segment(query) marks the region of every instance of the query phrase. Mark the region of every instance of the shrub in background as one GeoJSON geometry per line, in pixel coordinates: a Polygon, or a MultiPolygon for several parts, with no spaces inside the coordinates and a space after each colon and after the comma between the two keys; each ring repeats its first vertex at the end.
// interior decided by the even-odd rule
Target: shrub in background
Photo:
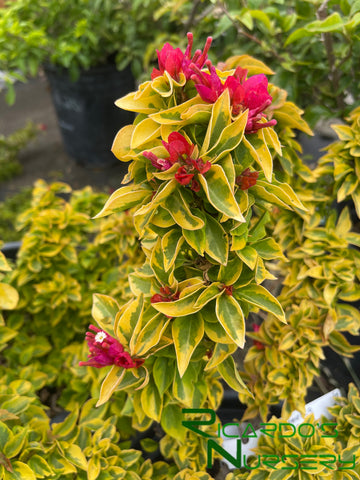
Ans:
{"type": "Polygon", "coordinates": [[[35,138],[39,131],[39,127],[30,122],[26,126],[10,135],[6,136],[0,135],[0,182],[8,180],[21,172],[22,168],[18,160],[18,153],[34,138],[35,138]]]}
{"type": "MultiPolygon", "coordinates": [[[[90,217],[99,209],[106,196],[94,192],[89,188],[73,192],[68,185],[61,183],[48,184],[39,180],[34,186],[32,204],[20,217],[18,222],[23,231],[22,245],[19,251],[14,271],[8,275],[6,288],[16,289],[19,294],[19,301],[15,310],[6,314],[7,336],[12,336],[11,347],[4,350],[5,365],[9,369],[21,367],[19,374],[23,379],[36,382],[39,389],[56,384],[61,387],[74,383],[73,389],[63,399],[63,405],[69,402],[69,408],[86,400],[91,383],[91,375],[86,375],[84,369],[78,369],[82,378],[81,389],[76,383],[76,372],[70,370],[83,355],[82,332],[91,314],[92,294],[100,290],[126,300],[129,295],[127,276],[143,258],[137,241],[129,214],[124,213],[118,218],[96,221],[92,221],[90,217]],[[63,369],[63,363],[69,368],[63,369]]],[[[3,337],[3,344],[8,341],[3,337]]]]}
{"type": "Polygon", "coordinates": [[[359,184],[360,172],[360,107],[356,107],[349,115],[346,119],[348,124],[340,125],[332,125],[332,127],[340,139],[333,143],[327,148],[327,152],[319,161],[319,165],[316,171],[319,178],[327,179],[330,184],[326,190],[331,199],[335,200],[339,203],[346,201],[355,207],[357,218],[360,218],[360,188],[359,184]]]}
{"type": "Polygon", "coordinates": [[[360,300],[359,250],[360,236],[352,230],[358,230],[358,222],[353,225],[349,213],[356,201],[357,181],[355,171],[358,145],[356,134],[357,108],[349,118],[353,128],[343,124],[332,127],[342,135],[348,135],[348,141],[339,141],[329,146],[319,165],[311,174],[310,182],[305,182],[301,175],[288,176],[294,190],[307,208],[307,212],[291,212],[277,208],[273,210],[274,226],[272,234],[287,256],[287,262],[279,261],[274,271],[280,276],[282,287],[278,297],[286,313],[288,325],[280,330],[275,319],[266,318],[257,332],[250,334],[256,342],[245,357],[244,364],[248,385],[255,397],[249,401],[245,417],[251,418],[260,412],[265,420],[269,405],[283,399],[283,415],[288,415],[295,409],[303,411],[307,389],[313,382],[314,377],[320,375],[319,364],[323,357],[322,347],[329,346],[338,354],[350,357],[359,350],[359,346],[350,344],[342,332],[358,335],[360,324],[360,315],[355,303],[360,300]],[[348,198],[348,208],[335,209],[336,202],[348,198]],[[354,187],[346,193],[349,185],[354,187]]]}
{"type": "Polygon", "coordinates": [[[162,6],[162,0],[129,1],[89,0],[63,1],[47,0],[41,3],[24,0],[14,2],[9,1],[5,7],[0,9],[0,69],[8,74],[5,78],[7,85],[7,101],[12,104],[15,99],[14,80],[36,75],[43,64],[50,64],[68,70],[72,78],[76,79],[81,71],[108,64],[115,64],[120,71],[130,64],[136,77],[142,73],[143,56],[148,43],[153,39],[154,31],[177,31],[178,25],[174,22],[170,23],[166,14],[162,15],[160,20],[154,19],[154,12],[162,6]]]}
{"type": "Polygon", "coordinates": [[[0,238],[5,242],[9,242],[19,240],[21,239],[21,233],[16,231],[16,219],[23,211],[30,207],[30,205],[32,194],[32,187],[25,187],[15,194],[7,198],[2,202],[0,204],[0,238]]]}

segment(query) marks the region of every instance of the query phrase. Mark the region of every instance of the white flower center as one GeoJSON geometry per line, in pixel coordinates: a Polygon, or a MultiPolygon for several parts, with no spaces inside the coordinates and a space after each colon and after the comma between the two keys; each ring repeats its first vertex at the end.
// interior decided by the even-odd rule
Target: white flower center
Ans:
{"type": "Polygon", "coordinates": [[[102,343],[106,338],[106,333],[102,331],[98,332],[95,336],[95,342],[100,343],[102,343]]]}

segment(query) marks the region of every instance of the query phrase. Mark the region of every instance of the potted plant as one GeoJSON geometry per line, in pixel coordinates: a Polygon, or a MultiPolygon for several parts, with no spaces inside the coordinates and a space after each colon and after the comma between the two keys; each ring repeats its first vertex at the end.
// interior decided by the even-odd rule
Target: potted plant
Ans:
{"type": "Polygon", "coordinates": [[[33,2],[29,0],[21,0],[16,2],[9,2],[0,12],[0,43],[1,47],[0,70],[7,72],[7,98],[10,103],[16,98],[12,81],[36,75],[40,68],[44,68],[51,87],[51,91],[66,149],[79,163],[94,167],[114,163],[114,157],[110,151],[112,139],[119,124],[126,124],[134,119],[132,114],[118,111],[113,104],[114,99],[134,89],[133,73],[138,76],[142,68],[142,60],[147,44],[153,37],[153,12],[158,6],[159,0],[150,0],[144,3],[126,1],[90,0],[33,2]]]}
{"type": "MultiPolygon", "coordinates": [[[[360,324],[359,312],[347,303],[359,299],[359,253],[360,235],[353,232],[348,210],[337,213],[331,206],[336,188],[327,188],[327,177],[306,167],[299,158],[294,129],[310,132],[299,108],[286,99],[286,92],[267,81],[271,71],[262,63],[244,54],[215,67],[206,58],[212,40],[208,38],[202,51],[192,52],[193,36],[189,34],[185,52],[166,43],[158,53],[159,66],[152,71],[151,79],[117,101],[117,105],[139,114],[135,122],[120,129],[113,144],[113,151],[121,161],[132,161],[122,187],[115,191],[97,216],[109,221],[91,252],[74,252],[69,237],[80,228],[87,230],[86,219],[67,206],[59,215],[48,203],[62,204],[52,193],[62,185],[47,190],[42,184],[32,212],[22,218],[26,225],[36,211],[38,216],[19,261],[24,273],[14,272],[15,285],[28,291],[17,308],[28,302],[39,323],[29,322],[23,328],[47,328],[55,346],[61,346],[68,371],[70,402],[74,408],[79,397],[70,393],[70,387],[82,394],[91,390],[94,397],[87,405],[87,414],[95,421],[94,403],[100,409],[111,408],[114,425],[126,418],[131,428],[144,432],[157,421],[165,432],[159,444],[163,456],[180,470],[176,479],[209,479],[213,454],[225,455],[218,438],[221,427],[215,413],[221,402],[224,383],[237,392],[247,407],[245,418],[266,421],[270,404],[282,401],[282,418],[285,422],[294,408],[303,413],[307,388],[319,372],[319,362],[326,344],[346,356],[359,349],[348,344],[342,332],[356,332],[360,324]],[[78,261],[91,271],[93,261],[104,275],[104,291],[93,296],[92,315],[97,325],[91,324],[86,337],[89,354],[86,360],[85,346],[65,345],[73,334],[71,308],[76,301],[91,310],[79,294],[84,291],[66,274],[78,271],[78,261]],[[128,288],[110,294],[106,288],[112,277],[105,242],[121,231],[127,217],[141,242],[142,255],[135,255],[140,264],[128,277],[128,288]],[[37,274],[45,275],[52,264],[64,269],[62,257],[75,265],[61,275],[32,285],[37,274]],[[48,307],[63,300],[64,306],[58,318],[48,307]],[[273,289],[274,272],[281,280],[273,289]],[[79,369],[84,371],[84,382],[78,379],[79,369]]],[[[303,455],[346,453],[358,456],[357,431],[358,394],[352,388],[344,410],[336,409],[343,435],[339,445],[316,434],[310,442],[297,438],[289,447],[303,455]],[[351,429],[351,442],[344,438],[351,429]]],[[[228,478],[308,478],[297,464],[294,472],[272,472],[272,467],[262,465],[249,472],[230,474],[228,478]]],[[[282,456],[291,451],[277,438],[259,443],[260,455],[276,454],[278,469],[283,470],[282,456]]],[[[49,345],[38,340],[19,352],[11,348],[4,356],[16,367],[29,348],[35,358],[43,347],[49,354],[49,345]]],[[[333,468],[318,466],[319,478],[343,477],[340,461],[333,468]]],[[[94,458],[88,468],[90,478],[100,478],[109,465],[104,460],[101,474],[94,458]]],[[[21,329],[22,318],[15,314],[8,316],[10,332],[21,329]]],[[[345,138],[350,156],[357,152],[354,138],[345,138]]],[[[66,425],[70,437],[77,418],[74,412],[66,425]]],[[[325,162],[325,174],[332,173],[331,164],[336,148],[325,162]]],[[[119,247],[114,254],[122,258],[126,247],[119,247]]],[[[100,286],[88,272],[92,289],[100,286]]],[[[315,432],[312,417],[305,422],[315,432]]],[[[35,375],[30,366],[25,375],[35,375]]],[[[20,331],[16,339],[25,343],[20,331]]]]}

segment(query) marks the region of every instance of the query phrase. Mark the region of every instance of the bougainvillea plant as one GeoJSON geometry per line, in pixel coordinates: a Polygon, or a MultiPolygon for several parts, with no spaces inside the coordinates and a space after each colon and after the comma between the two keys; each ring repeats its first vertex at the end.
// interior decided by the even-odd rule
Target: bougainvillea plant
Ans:
{"type": "Polygon", "coordinates": [[[167,44],[158,52],[159,68],[153,70],[150,80],[140,85],[138,90],[118,100],[116,106],[138,114],[133,124],[120,129],[114,141],[112,151],[122,161],[132,161],[122,186],[112,194],[97,217],[132,208],[134,222],[146,259],[143,266],[130,275],[129,280],[133,298],[121,306],[109,296],[95,296],[92,314],[98,325],[88,336],[91,358],[84,364],[96,366],[113,364],[102,385],[98,406],[107,401],[115,390],[124,390],[130,394],[132,401],[133,426],[144,431],[154,420],[160,422],[164,430],[180,448],[185,468],[187,458],[193,458],[202,447],[194,439],[186,451],[187,431],[181,424],[181,407],[218,408],[222,395],[221,378],[233,389],[246,396],[251,397],[239,373],[233,357],[234,351],[245,346],[248,314],[260,310],[271,313],[280,325],[287,323],[280,302],[261,284],[267,279],[273,279],[266,262],[283,257],[282,249],[266,231],[271,204],[302,212],[305,208],[289,185],[277,179],[273,171],[273,158],[285,162],[292,150],[291,140],[294,128],[309,131],[298,108],[286,99],[286,92],[268,83],[266,75],[272,73],[264,64],[248,56],[233,57],[230,63],[216,67],[206,58],[212,39],[207,40],[204,50],[192,53],[193,37],[189,32],[186,53],[167,44]]]}

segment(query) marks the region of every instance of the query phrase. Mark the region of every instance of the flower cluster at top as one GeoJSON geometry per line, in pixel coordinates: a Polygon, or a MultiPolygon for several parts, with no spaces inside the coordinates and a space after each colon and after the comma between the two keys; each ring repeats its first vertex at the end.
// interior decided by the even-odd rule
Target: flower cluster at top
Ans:
{"type": "Polygon", "coordinates": [[[202,72],[197,66],[193,65],[194,74],[191,77],[201,98],[208,103],[214,103],[226,88],[229,90],[233,117],[248,109],[248,118],[245,132],[249,134],[254,133],[262,128],[272,126],[276,124],[276,120],[274,119],[267,122],[260,122],[266,115],[262,112],[272,103],[272,98],[268,92],[268,82],[266,76],[262,74],[255,75],[246,80],[248,70],[237,67],[233,75],[229,76],[223,84],[210,60],[205,63],[209,69],[209,73],[202,72]]]}
{"type": "Polygon", "coordinates": [[[129,353],[125,352],[123,346],[114,338],[102,330],[93,325],[89,325],[89,330],[93,330],[86,333],[86,339],[89,349],[89,360],[85,362],[79,362],[79,366],[90,366],[100,368],[107,366],[114,365],[127,369],[132,368],[137,368],[143,364],[145,360],[132,358],[129,353]]]}
{"type": "Polygon", "coordinates": [[[204,163],[201,158],[192,158],[194,153],[195,145],[189,144],[184,136],[177,132],[172,132],[168,138],[168,142],[162,141],[162,143],[169,155],[167,158],[163,159],[157,157],[154,153],[147,151],[143,152],[143,155],[150,160],[153,166],[159,170],[164,171],[170,169],[173,165],[177,163],[180,165],[174,177],[180,185],[187,185],[191,183],[191,189],[196,192],[200,190],[200,185],[194,177],[195,173],[205,174],[210,168],[212,164],[208,161],[204,163]]]}
{"type": "Polygon", "coordinates": [[[195,65],[201,69],[204,65],[207,58],[207,54],[212,42],[212,38],[208,36],[203,52],[201,50],[197,50],[191,59],[191,54],[193,42],[193,34],[189,32],[187,36],[189,43],[184,54],[179,47],[175,49],[168,43],[164,44],[164,45],[160,52],[157,50],[159,69],[154,68],[151,77],[152,80],[159,76],[163,75],[166,71],[174,80],[179,81],[181,71],[185,76],[188,81],[193,73],[192,67],[195,65]]]}
{"type": "Polygon", "coordinates": [[[154,68],[151,76],[152,80],[167,72],[174,80],[178,81],[181,72],[185,75],[186,81],[192,80],[200,97],[207,103],[214,103],[225,89],[229,89],[232,114],[234,118],[244,111],[248,109],[248,118],[245,130],[247,134],[256,133],[259,129],[275,125],[275,118],[265,123],[261,120],[266,117],[264,110],[272,103],[272,98],[268,92],[268,81],[264,74],[254,75],[247,79],[247,70],[237,67],[233,75],[228,76],[223,84],[216,70],[207,57],[207,53],[211,45],[212,38],[208,36],[203,52],[197,50],[191,59],[191,53],[193,41],[193,35],[188,32],[188,45],[184,54],[179,48],[174,49],[170,44],[166,43],[158,54],[159,69],[154,68]],[[205,64],[210,72],[208,73],[201,71],[205,64]]]}

